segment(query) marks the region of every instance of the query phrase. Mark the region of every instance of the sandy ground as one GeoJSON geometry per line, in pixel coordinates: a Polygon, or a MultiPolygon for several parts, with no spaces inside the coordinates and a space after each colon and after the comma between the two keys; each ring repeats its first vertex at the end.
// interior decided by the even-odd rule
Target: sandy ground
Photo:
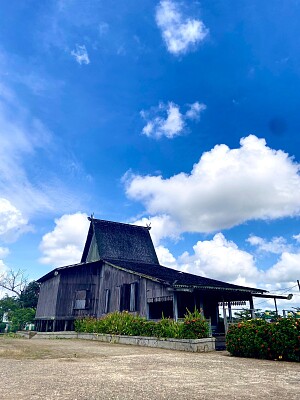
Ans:
{"type": "Polygon", "coordinates": [[[227,352],[202,353],[198,354],[156,349],[78,340],[20,339],[10,339],[1,337],[0,342],[0,399],[52,399],[90,400],[95,399],[150,400],[168,399],[172,400],[199,399],[209,400],[214,399],[300,399],[300,363],[292,363],[236,358],[229,356],[227,352]]]}

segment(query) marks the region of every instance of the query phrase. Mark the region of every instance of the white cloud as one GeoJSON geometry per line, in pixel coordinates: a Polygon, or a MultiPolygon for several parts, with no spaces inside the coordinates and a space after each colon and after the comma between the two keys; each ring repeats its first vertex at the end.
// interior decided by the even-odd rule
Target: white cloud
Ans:
{"type": "Polygon", "coordinates": [[[160,264],[166,267],[172,268],[175,269],[180,269],[179,267],[176,259],[169,250],[169,249],[161,245],[160,245],[158,246],[157,246],[155,250],[156,250],[157,256],[160,264]]]}
{"type": "Polygon", "coordinates": [[[58,219],[55,219],[55,228],[50,232],[44,235],[40,244],[40,249],[43,254],[40,260],[41,263],[48,264],[55,266],[62,266],[80,262],[84,245],[87,235],[89,226],[89,222],[87,219],[87,215],[83,213],[76,213],[74,214],[67,214],[58,219]]]}
{"type": "Polygon", "coordinates": [[[10,252],[8,248],[4,247],[0,247],[0,258],[5,258],[10,252]]]}
{"type": "Polygon", "coordinates": [[[207,107],[205,104],[197,102],[195,102],[189,106],[189,108],[185,115],[186,118],[188,119],[195,120],[199,120],[200,116],[200,115],[207,107]]]}
{"type": "Polygon", "coordinates": [[[271,282],[287,282],[291,281],[296,282],[300,275],[300,253],[295,253],[283,252],[280,257],[280,258],[276,264],[266,271],[266,281],[271,282]]]}
{"type": "Polygon", "coordinates": [[[291,249],[292,247],[291,245],[287,243],[286,239],[282,237],[275,237],[270,240],[272,241],[268,241],[260,237],[253,235],[246,240],[252,245],[257,246],[257,250],[261,252],[267,252],[276,254],[280,254],[291,249]]]}
{"type": "Polygon", "coordinates": [[[260,274],[255,264],[253,256],[249,253],[239,249],[235,243],[227,240],[222,233],[219,233],[214,236],[212,240],[199,241],[193,246],[194,254],[191,255],[186,252],[178,258],[178,264],[180,265],[180,269],[194,274],[222,280],[234,283],[241,282],[255,285],[259,278],[260,274]]]}
{"type": "Polygon", "coordinates": [[[293,237],[296,241],[300,243],[300,234],[296,235],[293,235],[293,237]]]}
{"type": "MultiPolygon", "coordinates": [[[[29,229],[28,224],[28,219],[24,218],[21,212],[15,207],[6,199],[0,197],[0,238],[5,241],[15,240],[20,234],[29,229]]],[[[2,258],[4,253],[9,249],[0,248],[0,257],[2,258]]]]}
{"type": "Polygon", "coordinates": [[[163,238],[170,238],[176,241],[179,239],[179,234],[178,227],[174,221],[170,217],[166,215],[159,215],[157,216],[147,218],[145,217],[139,220],[133,222],[134,225],[145,226],[151,226],[150,234],[155,247],[158,246],[163,238]]]}
{"type": "Polygon", "coordinates": [[[137,175],[127,176],[126,183],[126,193],[129,198],[143,202],[149,215],[166,214],[172,218],[182,231],[199,232],[213,232],[218,230],[235,226],[254,219],[266,220],[299,215],[300,211],[300,188],[299,165],[283,151],[269,148],[264,139],[258,139],[254,134],[240,140],[241,147],[236,149],[230,149],[225,145],[217,145],[210,151],[203,154],[198,162],[194,166],[190,174],[180,173],[164,180],[162,176],[141,176],[137,175]]]}
{"type": "Polygon", "coordinates": [[[192,120],[199,120],[201,111],[202,112],[206,109],[206,105],[202,103],[196,102],[188,106],[188,111],[184,114],[180,111],[180,107],[176,104],[172,102],[168,102],[167,104],[161,102],[158,107],[152,107],[149,111],[142,110],[140,113],[141,117],[147,122],[142,131],[144,135],[158,139],[162,137],[166,137],[170,139],[183,134],[185,130],[185,121],[189,119],[192,120]]]}
{"type": "Polygon", "coordinates": [[[76,49],[71,51],[71,54],[80,65],[85,64],[87,64],[86,65],[90,63],[89,57],[85,45],[76,45],[76,49]]]}
{"type": "Polygon", "coordinates": [[[183,54],[194,48],[198,44],[204,40],[208,36],[209,31],[201,20],[186,17],[182,14],[178,3],[176,3],[171,0],[161,0],[156,10],[156,23],[162,32],[162,36],[169,52],[175,55],[183,54]]]}
{"type": "Polygon", "coordinates": [[[145,127],[143,128],[142,133],[149,137],[162,138],[160,137],[164,136],[168,138],[172,138],[181,134],[182,134],[184,127],[184,121],[183,116],[180,111],[179,106],[172,102],[168,102],[168,104],[160,103],[158,107],[153,109],[149,112],[141,111],[141,115],[147,122],[145,127]],[[150,114],[157,114],[154,117],[149,119],[150,114]]]}
{"type": "MultiPolygon", "coordinates": [[[[6,84],[0,83],[0,197],[5,199],[21,212],[24,219],[28,219],[37,212],[47,212],[58,213],[71,212],[81,207],[82,197],[73,194],[75,185],[70,186],[68,179],[72,178],[65,166],[70,158],[69,153],[59,145],[59,139],[53,140],[54,136],[41,121],[33,116],[30,112],[20,101],[16,93],[6,84]]],[[[0,50],[0,59],[8,59],[9,55],[2,54],[0,50]]],[[[11,76],[17,74],[12,65],[11,76]]],[[[4,74],[3,68],[0,67],[0,76],[4,74]]]]}

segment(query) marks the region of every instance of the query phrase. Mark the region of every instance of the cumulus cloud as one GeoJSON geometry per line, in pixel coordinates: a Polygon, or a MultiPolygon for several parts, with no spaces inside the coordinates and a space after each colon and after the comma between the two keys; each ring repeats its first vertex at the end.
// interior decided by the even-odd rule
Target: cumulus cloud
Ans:
{"type": "MultiPolygon", "coordinates": [[[[5,241],[10,241],[16,239],[20,234],[29,229],[28,223],[27,219],[23,217],[22,213],[15,207],[6,199],[0,197],[0,238],[5,241]]],[[[7,252],[8,249],[4,249],[5,248],[0,247],[0,257],[3,258],[4,250],[7,252]]]]}
{"type": "Polygon", "coordinates": [[[167,247],[160,245],[156,247],[156,253],[160,264],[166,267],[176,269],[180,269],[180,267],[176,259],[167,247]]]}
{"type": "Polygon", "coordinates": [[[300,253],[283,252],[280,257],[280,258],[276,264],[266,271],[266,281],[271,282],[287,282],[291,281],[295,282],[299,278],[300,274],[300,253]]]}
{"type": "Polygon", "coordinates": [[[182,13],[178,3],[171,0],[161,0],[156,10],[156,22],[162,33],[162,36],[168,50],[171,54],[178,55],[186,53],[192,49],[206,38],[209,32],[209,31],[201,20],[188,17],[185,17],[182,13]]]}
{"type": "Polygon", "coordinates": [[[210,240],[198,241],[193,247],[194,253],[191,255],[186,252],[181,255],[178,260],[181,270],[199,275],[235,283],[240,282],[246,282],[251,285],[256,283],[259,278],[260,273],[255,264],[255,260],[251,254],[238,248],[238,247],[233,241],[228,241],[222,233],[218,233],[210,240]]]}
{"type": "Polygon", "coordinates": [[[140,113],[141,117],[147,122],[142,131],[144,135],[158,139],[164,137],[171,139],[184,133],[187,119],[194,120],[199,120],[201,112],[202,112],[206,109],[206,105],[202,103],[196,102],[188,106],[188,111],[184,114],[180,111],[180,107],[176,104],[172,102],[168,102],[167,104],[161,102],[157,107],[152,107],[149,111],[142,110],[140,113]]]}
{"type": "Polygon", "coordinates": [[[85,46],[86,45],[76,45],[76,49],[71,51],[71,55],[75,57],[76,62],[80,64],[80,65],[85,64],[89,64],[90,62],[87,50],[85,46]]]}
{"type": "Polygon", "coordinates": [[[55,228],[50,232],[44,235],[39,247],[43,255],[40,260],[41,263],[56,266],[60,266],[72,264],[80,262],[84,245],[87,235],[89,226],[89,222],[87,219],[87,215],[83,213],[77,213],[73,214],[67,214],[58,219],[55,219],[55,228]]]}
{"type": "Polygon", "coordinates": [[[263,238],[253,235],[251,235],[247,240],[251,245],[256,246],[258,251],[263,252],[267,252],[276,254],[280,254],[291,249],[292,247],[291,245],[287,243],[286,239],[282,237],[275,237],[268,241],[263,238]]]}
{"type": "Polygon", "coordinates": [[[212,150],[203,154],[200,159],[194,166],[190,174],[180,173],[165,180],[162,176],[153,176],[127,175],[125,182],[127,197],[144,203],[147,213],[151,215],[160,214],[169,215],[180,228],[182,232],[186,231],[195,232],[213,232],[238,225],[250,220],[270,220],[278,218],[295,216],[300,214],[300,188],[299,165],[283,151],[269,148],[264,139],[259,139],[254,134],[240,140],[240,148],[232,149],[223,144],[215,146],[212,150]]]}
{"type": "Polygon", "coordinates": [[[145,226],[150,226],[151,228],[150,233],[154,246],[158,246],[162,239],[169,238],[175,240],[175,241],[179,239],[179,232],[178,227],[174,221],[167,215],[159,215],[152,217],[145,217],[140,219],[133,222],[134,225],[145,226]]]}

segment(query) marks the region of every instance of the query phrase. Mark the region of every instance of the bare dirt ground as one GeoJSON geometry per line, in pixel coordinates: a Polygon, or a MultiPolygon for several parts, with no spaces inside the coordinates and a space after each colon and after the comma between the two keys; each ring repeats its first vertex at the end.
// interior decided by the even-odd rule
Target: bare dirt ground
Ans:
{"type": "Polygon", "coordinates": [[[227,352],[199,353],[189,353],[88,341],[81,340],[11,339],[1,337],[0,342],[0,399],[18,400],[53,399],[71,400],[116,399],[152,400],[168,399],[172,400],[199,399],[203,400],[230,399],[296,399],[300,399],[300,363],[293,363],[246,359],[230,357],[227,352]]]}

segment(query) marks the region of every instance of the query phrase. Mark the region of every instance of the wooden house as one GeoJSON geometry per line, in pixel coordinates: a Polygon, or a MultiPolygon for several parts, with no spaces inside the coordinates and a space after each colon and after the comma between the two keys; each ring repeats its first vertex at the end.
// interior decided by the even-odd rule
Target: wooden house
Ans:
{"type": "Polygon", "coordinates": [[[90,218],[90,225],[81,261],[79,264],[65,266],[56,268],[39,279],[41,286],[36,315],[36,330],[41,331],[51,331],[72,330],[74,326],[74,320],[87,316],[100,317],[110,312],[126,310],[133,313],[137,313],[149,319],[159,319],[162,315],[176,319],[183,317],[187,309],[192,310],[196,307],[203,310],[205,317],[211,319],[212,326],[217,329],[219,318],[219,304],[226,304],[250,302],[250,308],[253,308],[253,296],[262,296],[267,297],[264,290],[234,285],[220,281],[182,272],[160,265],[149,232],[150,228],[101,220],[90,218]]]}

